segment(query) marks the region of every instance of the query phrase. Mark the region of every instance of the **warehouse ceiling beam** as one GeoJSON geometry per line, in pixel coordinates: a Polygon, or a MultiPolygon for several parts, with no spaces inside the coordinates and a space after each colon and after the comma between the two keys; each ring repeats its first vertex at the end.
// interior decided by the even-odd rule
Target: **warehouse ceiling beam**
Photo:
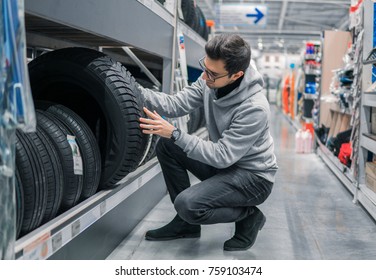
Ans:
{"type": "MultiPolygon", "coordinates": [[[[272,36],[300,36],[304,37],[311,36],[321,36],[321,32],[319,31],[298,30],[238,30],[237,33],[245,35],[272,36]]],[[[216,33],[231,33],[234,31],[231,29],[221,29],[216,31],[216,33]]]]}
{"type": "Polygon", "coordinates": [[[349,21],[350,21],[349,17],[345,17],[340,21],[341,22],[337,25],[339,30],[347,30],[349,26],[349,21]]]}
{"type": "MultiPolygon", "coordinates": [[[[331,4],[343,6],[347,6],[347,9],[351,3],[351,0],[344,1],[338,0],[318,0],[314,1],[310,0],[287,0],[288,1],[288,2],[297,3],[306,3],[311,5],[314,4],[331,4]]],[[[224,4],[238,4],[240,0],[216,0],[216,3],[222,2],[220,3],[224,4]]],[[[286,0],[267,0],[268,1],[262,1],[261,4],[263,4],[273,2],[285,2],[286,0]]],[[[242,3],[253,4],[260,4],[260,1],[246,1],[242,3]]]]}
{"type": "Polygon", "coordinates": [[[282,7],[279,20],[278,26],[278,30],[282,30],[285,18],[287,11],[288,3],[289,3],[288,1],[284,1],[282,7]]]}
{"type": "Polygon", "coordinates": [[[325,25],[326,24],[321,24],[317,22],[312,22],[304,20],[289,17],[285,17],[285,21],[288,21],[305,25],[319,27],[325,29],[329,29],[329,30],[333,29],[333,26],[325,25]]]}
{"type": "Polygon", "coordinates": [[[214,0],[200,0],[201,4],[204,4],[203,7],[200,6],[202,9],[205,8],[205,9],[208,13],[205,14],[208,15],[209,12],[210,14],[212,19],[215,19],[216,17],[213,1],[214,0]]]}

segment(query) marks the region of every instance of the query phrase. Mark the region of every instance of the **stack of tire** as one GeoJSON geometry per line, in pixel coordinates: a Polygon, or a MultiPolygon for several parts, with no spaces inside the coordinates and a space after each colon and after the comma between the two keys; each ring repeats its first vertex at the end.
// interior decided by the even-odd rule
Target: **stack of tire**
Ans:
{"type": "Polygon", "coordinates": [[[144,116],[141,106],[140,90],[135,80],[124,66],[102,53],[91,49],[81,48],[67,48],[47,53],[29,62],[29,75],[34,100],[36,105],[37,129],[35,133],[27,134],[17,131],[16,154],[17,173],[16,177],[17,197],[17,222],[18,236],[20,237],[91,196],[98,190],[112,188],[128,174],[148,161],[154,154],[153,150],[157,140],[143,134],[139,126],[139,118],[144,116]]]}
{"type": "Polygon", "coordinates": [[[208,41],[209,30],[208,26],[206,24],[206,19],[200,7],[196,4],[194,0],[182,0],[181,3],[181,8],[183,13],[184,21],[184,22],[194,30],[203,38],[208,41]]]}
{"type": "Polygon", "coordinates": [[[45,105],[43,110],[37,110],[37,129],[35,133],[24,133],[17,130],[16,137],[16,179],[17,207],[19,215],[17,231],[17,235],[23,235],[54,218],[57,214],[63,212],[91,196],[96,192],[99,184],[101,167],[100,154],[94,135],[86,124],[79,116],[69,109],[61,105],[45,105]]]}

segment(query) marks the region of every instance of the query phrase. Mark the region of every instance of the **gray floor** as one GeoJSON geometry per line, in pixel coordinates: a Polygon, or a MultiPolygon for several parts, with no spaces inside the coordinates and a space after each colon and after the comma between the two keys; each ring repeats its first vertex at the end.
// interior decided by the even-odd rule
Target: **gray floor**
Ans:
{"type": "Polygon", "coordinates": [[[222,250],[223,242],[232,236],[234,232],[234,224],[223,224],[202,226],[202,238],[159,242],[144,241],[144,233],[149,229],[153,229],[162,226],[171,220],[175,214],[172,204],[167,196],[158,204],[107,259],[134,259],[139,260],[188,259],[192,260],[203,259],[286,259],[290,260],[301,259],[376,259],[376,225],[374,221],[361,206],[352,203],[352,196],[331,172],[316,154],[294,154],[294,135],[295,131],[279,110],[273,108],[272,115],[272,132],[275,142],[275,150],[280,168],[277,177],[272,194],[260,208],[266,215],[267,221],[255,244],[251,249],[241,252],[226,252],[222,250]]]}

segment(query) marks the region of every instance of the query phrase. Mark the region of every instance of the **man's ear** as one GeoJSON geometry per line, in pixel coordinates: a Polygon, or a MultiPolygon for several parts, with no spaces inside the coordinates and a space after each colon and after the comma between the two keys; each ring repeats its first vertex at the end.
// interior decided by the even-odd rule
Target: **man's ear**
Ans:
{"type": "Polygon", "coordinates": [[[235,81],[236,80],[244,75],[244,71],[240,71],[232,75],[231,79],[235,81]]]}

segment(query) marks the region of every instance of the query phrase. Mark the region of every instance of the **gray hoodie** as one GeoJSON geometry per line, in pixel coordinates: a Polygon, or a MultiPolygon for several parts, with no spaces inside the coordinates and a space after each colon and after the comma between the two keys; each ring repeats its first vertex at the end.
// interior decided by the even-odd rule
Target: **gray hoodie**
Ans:
{"type": "Polygon", "coordinates": [[[188,157],[220,169],[235,165],[248,170],[268,180],[273,182],[277,168],[276,158],[274,154],[274,143],[269,131],[270,117],[270,110],[268,102],[263,92],[263,81],[260,74],[251,66],[246,70],[243,80],[237,88],[222,98],[217,99],[214,90],[206,86],[206,82],[200,77],[196,82],[174,95],[160,93],[147,89],[142,89],[142,96],[146,107],[156,111],[161,115],[172,118],[183,116],[204,105],[206,124],[209,134],[209,140],[205,140],[182,131],[181,135],[175,143],[185,151],[188,157]]]}

